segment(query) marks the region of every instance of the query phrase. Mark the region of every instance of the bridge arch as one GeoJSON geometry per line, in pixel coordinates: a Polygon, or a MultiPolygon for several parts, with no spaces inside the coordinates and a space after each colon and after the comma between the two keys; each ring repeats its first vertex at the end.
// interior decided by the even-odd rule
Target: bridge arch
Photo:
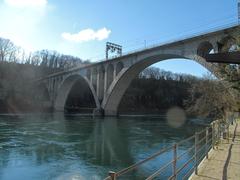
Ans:
{"type": "Polygon", "coordinates": [[[107,90],[113,81],[114,77],[114,66],[111,64],[110,63],[107,67],[107,90]]]}
{"type": "Polygon", "coordinates": [[[219,45],[219,51],[222,52],[228,52],[232,50],[230,49],[237,45],[237,39],[229,35],[224,37],[220,40],[219,45]]]}
{"type": "Polygon", "coordinates": [[[90,81],[91,77],[91,69],[87,69],[87,71],[86,75],[89,81],[90,81]]]}
{"type": "Polygon", "coordinates": [[[214,51],[214,49],[213,45],[209,42],[207,41],[205,41],[201,43],[200,44],[198,47],[197,51],[197,55],[201,56],[202,57],[206,57],[207,53],[208,55],[213,49],[214,51]]]}
{"type": "Polygon", "coordinates": [[[163,54],[159,55],[148,57],[141,59],[136,63],[120,72],[119,74],[109,88],[107,93],[107,97],[103,100],[102,107],[105,111],[105,115],[117,115],[118,113],[118,107],[123,96],[126,90],[129,86],[133,79],[143,70],[153,64],[164,60],[174,59],[179,58],[188,60],[192,60],[198,63],[206,68],[213,73],[214,73],[212,69],[202,62],[202,57],[194,55],[185,56],[169,54],[163,54]]]}
{"type": "Polygon", "coordinates": [[[97,90],[97,74],[98,72],[96,66],[94,69],[93,67],[92,74],[92,84],[95,91],[97,90]]]}
{"type": "Polygon", "coordinates": [[[116,77],[118,75],[120,71],[124,68],[124,64],[122,62],[118,62],[116,66],[116,77]]]}
{"type": "Polygon", "coordinates": [[[101,65],[98,70],[99,72],[99,83],[98,87],[99,85],[98,90],[97,96],[98,95],[100,103],[103,99],[104,97],[104,83],[105,73],[105,69],[103,65],[101,65]]]}
{"type": "Polygon", "coordinates": [[[59,88],[57,92],[57,95],[54,106],[55,110],[60,111],[64,111],[65,104],[69,95],[70,92],[75,84],[79,81],[85,86],[88,88],[89,88],[89,90],[94,99],[94,101],[96,108],[99,108],[100,106],[98,99],[93,86],[91,84],[87,78],[88,77],[82,77],[81,75],[77,74],[67,77],[64,81],[63,81],[59,88]]]}

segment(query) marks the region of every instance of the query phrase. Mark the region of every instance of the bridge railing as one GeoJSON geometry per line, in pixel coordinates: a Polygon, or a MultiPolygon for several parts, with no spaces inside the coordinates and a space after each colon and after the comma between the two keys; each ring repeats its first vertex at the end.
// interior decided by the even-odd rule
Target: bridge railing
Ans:
{"type": "MultiPolygon", "coordinates": [[[[178,36],[169,40],[163,41],[156,41],[155,43],[151,43],[148,45],[143,45],[145,46],[141,48],[135,48],[131,50],[126,50],[128,51],[123,52],[121,56],[125,56],[136,53],[142,51],[147,50],[161,46],[168,44],[175,43],[173,42],[183,41],[187,39],[189,39],[206,34],[218,31],[225,29],[231,28],[239,25],[239,23],[234,20],[233,22],[230,22],[223,25],[217,26],[212,27],[205,30],[194,32],[189,35],[186,35],[186,34],[178,36]]],[[[103,57],[100,59],[96,59],[96,61],[93,61],[96,63],[108,60],[111,60],[117,58],[114,56],[107,59],[103,57]]],[[[89,59],[92,60],[94,59],[89,59]]]]}
{"type": "MultiPolygon", "coordinates": [[[[158,41],[154,43],[152,43],[146,46],[143,47],[145,48],[135,48],[131,50],[128,50],[122,53],[121,57],[123,56],[127,56],[136,53],[146,50],[150,50],[157,47],[169,44],[180,41],[184,41],[184,40],[193,38],[199,36],[209,33],[217,31],[219,31],[234,27],[239,26],[239,23],[234,21],[220,26],[216,26],[208,29],[204,31],[195,32],[190,34],[191,35],[184,35],[176,37],[166,41],[158,41]]],[[[94,64],[88,64],[84,65],[78,66],[72,68],[66,69],[63,71],[58,72],[36,80],[34,82],[40,81],[47,78],[52,76],[56,76],[60,74],[66,73],[70,71],[74,71],[78,70],[82,68],[85,68],[89,66],[91,66],[94,64]]],[[[113,60],[119,57],[111,57],[108,59],[106,59],[103,55],[102,57],[94,58],[90,58],[89,60],[93,63],[100,63],[104,61],[108,61],[113,60]]]]}
{"type": "Polygon", "coordinates": [[[117,172],[109,171],[108,177],[103,180],[114,180],[121,179],[121,177],[134,170],[138,169],[142,165],[153,160],[160,156],[170,152],[172,152],[172,159],[163,165],[156,171],[152,174],[145,179],[147,180],[151,180],[163,173],[167,174],[167,169],[169,172],[169,167],[172,166],[171,174],[166,178],[171,179],[177,179],[180,173],[181,173],[185,170],[183,177],[180,179],[187,179],[195,170],[195,174],[198,174],[198,167],[204,158],[208,158],[209,151],[217,145],[222,137],[229,137],[229,123],[225,123],[221,120],[217,120],[213,122],[212,121],[211,125],[203,129],[203,130],[188,138],[172,145],[172,146],[164,148],[147,158],[117,172]],[[182,144],[194,144],[188,148],[183,152],[179,153],[178,149],[182,144]],[[180,162],[184,156],[188,155],[191,154],[187,161],[179,166],[180,162]],[[192,164],[192,167],[189,165],[192,164]]]}

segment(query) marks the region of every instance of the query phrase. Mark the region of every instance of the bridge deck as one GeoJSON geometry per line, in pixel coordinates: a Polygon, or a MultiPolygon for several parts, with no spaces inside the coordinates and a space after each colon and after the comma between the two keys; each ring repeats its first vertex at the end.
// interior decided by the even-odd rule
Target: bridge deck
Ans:
{"type": "Polygon", "coordinates": [[[238,125],[232,126],[230,127],[230,131],[232,139],[231,138],[229,142],[225,141],[220,144],[217,149],[213,150],[208,159],[205,160],[199,169],[198,174],[199,175],[195,175],[190,179],[195,180],[215,180],[224,179],[222,180],[228,179],[232,179],[234,180],[239,179],[240,175],[240,121],[238,121],[238,125]]]}
{"type": "Polygon", "coordinates": [[[116,61],[122,58],[128,57],[130,56],[134,56],[140,53],[144,53],[145,52],[154,50],[160,48],[167,47],[181,43],[179,44],[183,43],[196,39],[201,38],[205,36],[209,36],[222,32],[227,32],[239,27],[239,24],[234,23],[224,27],[214,28],[204,32],[200,32],[192,34],[192,35],[180,37],[175,39],[160,43],[150,45],[145,48],[133,50],[134,51],[129,51],[122,54],[122,56],[112,58],[107,60],[105,59],[101,59],[93,63],[85,65],[80,67],[76,67],[52,74],[38,80],[36,81],[41,81],[41,80],[56,76],[58,76],[67,73],[77,71],[77,70],[86,68],[108,62],[109,61],[116,61]]]}

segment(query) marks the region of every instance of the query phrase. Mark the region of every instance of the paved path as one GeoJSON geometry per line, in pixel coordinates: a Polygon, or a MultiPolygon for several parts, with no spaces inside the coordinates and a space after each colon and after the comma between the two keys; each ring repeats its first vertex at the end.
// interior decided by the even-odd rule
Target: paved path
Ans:
{"type": "Polygon", "coordinates": [[[230,126],[230,141],[225,140],[219,145],[217,149],[213,150],[212,151],[209,156],[209,159],[204,160],[203,164],[199,167],[198,175],[194,175],[191,180],[240,180],[240,121],[238,121],[238,123],[234,125],[230,126]]]}

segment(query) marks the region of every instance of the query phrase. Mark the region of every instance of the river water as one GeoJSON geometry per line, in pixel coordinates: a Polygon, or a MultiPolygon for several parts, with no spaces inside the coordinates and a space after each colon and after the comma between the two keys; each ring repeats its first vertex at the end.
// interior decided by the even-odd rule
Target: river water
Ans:
{"type": "MultiPolygon", "coordinates": [[[[161,149],[192,135],[203,127],[185,124],[179,128],[170,127],[166,122],[165,115],[159,116],[137,117],[103,118],[96,118],[73,115],[66,115],[59,113],[51,114],[29,114],[16,116],[0,115],[0,180],[12,180],[19,179],[28,180],[57,179],[61,180],[70,179],[91,179],[95,180],[102,179],[107,176],[109,170],[117,171],[147,157],[161,149]]],[[[149,163],[143,165],[133,172],[128,174],[124,179],[142,179],[156,170],[168,160],[172,159],[172,152],[169,152],[149,163]]],[[[159,179],[164,179],[171,171],[171,165],[166,172],[159,176],[159,179]]],[[[180,152],[191,146],[191,143],[183,146],[179,147],[178,152],[180,152]]],[[[184,157],[183,161],[191,157],[191,152],[184,157]]]]}

